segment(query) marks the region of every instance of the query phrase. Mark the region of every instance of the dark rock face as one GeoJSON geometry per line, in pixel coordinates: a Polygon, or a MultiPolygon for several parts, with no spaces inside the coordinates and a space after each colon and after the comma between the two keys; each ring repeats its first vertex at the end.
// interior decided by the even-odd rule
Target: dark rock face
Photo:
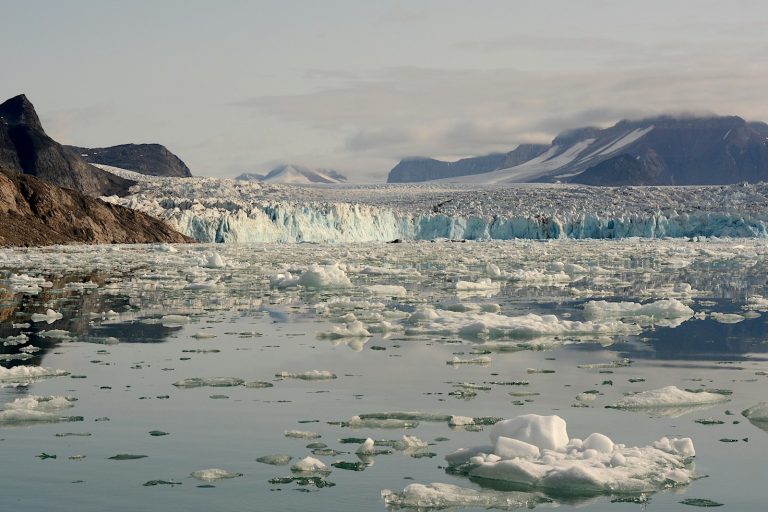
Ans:
{"type": "Polygon", "coordinates": [[[483,182],[482,174],[495,170],[492,183],[545,182],[563,181],[582,184],[611,186],[628,185],[711,185],[736,183],[742,181],[755,182],[768,180],[768,123],[748,122],[737,116],[681,118],[663,116],[637,121],[622,121],[606,129],[590,127],[568,131],[555,138],[550,146],[520,146],[500,162],[497,154],[450,163],[427,159],[403,160],[390,173],[388,182],[420,181],[476,175],[478,184],[483,182]]]}
{"type": "Polygon", "coordinates": [[[487,173],[496,170],[516,166],[538,156],[547,150],[548,146],[535,144],[524,144],[519,146],[514,150],[507,153],[499,153],[462,159],[455,162],[447,162],[429,158],[410,158],[402,160],[389,173],[387,183],[402,183],[426,181],[487,173]]]}
{"type": "Polygon", "coordinates": [[[52,139],[45,133],[33,106],[24,95],[19,95],[0,104],[0,164],[6,169],[34,176],[60,187],[69,188],[92,196],[109,195],[125,195],[134,182],[115,176],[90,165],[81,158],[52,139]]]}
{"type": "Polygon", "coordinates": [[[711,185],[736,183],[741,181],[754,182],[768,180],[768,147],[765,136],[760,132],[766,128],[762,123],[749,123],[738,117],[724,117],[680,119],[676,118],[657,118],[644,121],[654,128],[633,143],[623,147],[619,154],[606,159],[572,178],[570,182],[598,185],[638,184],[679,185],[711,185]],[[634,159],[644,170],[635,172],[641,182],[624,183],[629,175],[627,157],[634,159]]]}
{"type": "Polygon", "coordinates": [[[159,242],[172,243],[193,242],[193,240],[177,232],[161,221],[140,212],[108,203],[75,191],[57,187],[34,177],[0,167],[0,246],[33,246],[74,243],[154,243],[159,242]]]}
{"type": "Polygon", "coordinates": [[[169,177],[192,177],[191,171],[181,159],[160,144],[126,144],[103,148],[88,148],[72,146],[67,147],[88,162],[94,164],[104,164],[137,172],[147,175],[169,177]]]}

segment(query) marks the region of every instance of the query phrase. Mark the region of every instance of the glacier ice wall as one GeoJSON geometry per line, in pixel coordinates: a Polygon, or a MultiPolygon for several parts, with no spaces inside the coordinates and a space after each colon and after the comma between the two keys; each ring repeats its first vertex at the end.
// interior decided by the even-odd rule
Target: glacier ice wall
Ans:
{"type": "Polygon", "coordinates": [[[105,198],[110,201],[143,211],[166,221],[181,232],[203,242],[235,243],[240,242],[360,242],[402,240],[429,240],[438,238],[480,240],[533,239],[610,239],[632,237],[656,238],[677,237],[768,237],[768,185],[700,188],[616,189],[529,187],[501,191],[412,189],[407,187],[380,189],[316,189],[234,184],[229,180],[208,179],[144,183],[127,198],[105,198]]]}

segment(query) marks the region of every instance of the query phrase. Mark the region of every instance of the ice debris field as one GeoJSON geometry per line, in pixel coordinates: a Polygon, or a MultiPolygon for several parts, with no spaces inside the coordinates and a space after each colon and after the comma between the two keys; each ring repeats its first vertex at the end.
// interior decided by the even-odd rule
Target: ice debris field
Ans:
{"type": "Polygon", "coordinates": [[[439,184],[305,187],[210,178],[147,178],[133,174],[129,177],[140,180],[129,196],[105,198],[111,202],[139,210],[166,221],[181,232],[203,242],[359,242],[405,240],[428,240],[438,238],[483,240],[583,238],[611,239],[630,237],[662,238],[667,237],[768,237],[768,214],[764,207],[768,198],[768,184],[685,187],[624,187],[618,188],[536,184],[485,188],[475,185],[439,184]]]}
{"type": "Polygon", "coordinates": [[[253,508],[254,503],[271,510],[473,509],[654,507],[660,510],[685,510],[692,505],[719,504],[734,510],[763,510],[759,489],[768,452],[768,412],[764,392],[767,380],[768,247],[762,239],[629,240],[406,241],[397,243],[147,245],[143,246],[66,246],[0,251],[0,417],[0,452],[7,464],[0,465],[0,489],[23,510],[59,510],[63,501],[80,510],[197,510],[253,508]]]}

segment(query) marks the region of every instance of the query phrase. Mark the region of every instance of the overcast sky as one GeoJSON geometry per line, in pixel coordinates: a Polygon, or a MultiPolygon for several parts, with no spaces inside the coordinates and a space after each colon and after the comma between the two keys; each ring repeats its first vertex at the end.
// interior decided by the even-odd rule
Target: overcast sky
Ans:
{"type": "Polygon", "coordinates": [[[389,169],[402,157],[418,155],[450,158],[508,150],[523,142],[548,142],[563,129],[671,112],[735,114],[750,120],[768,120],[768,2],[687,0],[597,1],[435,0],[431,1],[293,0],[230,1],[0,0],[0,47],[3,51],[0,96],[5,99],[24,92],[35,105],[49,135],[63,143],[93,147],[133,142],[159,142],[180,156],[196,175],[231,177],[243,172],[265,172],[281,161],[337,169],[359,182],[383,181],[389,169]]]}

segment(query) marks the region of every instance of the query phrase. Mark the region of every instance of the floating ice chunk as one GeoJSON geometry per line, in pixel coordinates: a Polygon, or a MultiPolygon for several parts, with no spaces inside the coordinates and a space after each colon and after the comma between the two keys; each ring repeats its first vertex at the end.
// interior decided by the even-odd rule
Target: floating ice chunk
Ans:
{"type": "Polygon", "coordinates": [[[407,291],[405,287],[398,285],[372,285],[365,288],[372,294],[393,297],[403,297],[407,296],[407,291]]]}
{"type": "Polygon", "coordinates": [[[476,282],[464,281],[460,280],[456,282],[455,287],[456,290],[465,292],[476,291],[489,291],[496,292],[500,291],[500,284],[488,278],[481,278],[476,282]]]}
{"type": "Polygon", "coordinates": [[[751,296],[747,298],[746,304],[743,307],[743,309],[758,311],[768,311],[768,299],[761,296],[751,296]]]}
{"type": "Polygon", "coordinates": [[[506,274],[509,280],[517,283],[518,286],[525,285],[550,285],[569,282],[573,279],[566,273],[561,271],[553,273],[548,273],[544,271],[536,269],[527,270],[519,269],[506,274]]]}
{"type": "Polygon", "coordinates": [[[203,261],[201,266],[208,268],[225,268],[227,265],[224,259],[221,255],[214,251],[205,253],[203,257],[203,261]]]}
{"type": "Polygon", "coordinates": [[[289,378],[305,380],[329,380],[338,378],[334,373],[326,370],[312,370],[299,373],[294,373],[283,371],[275,374],[276,377],[285,379],[289,378]]]}
{"type": "Polygon", "coordinates": [[[13,346],[20,345],[24,344],[29,341],[29,337],[23,333],[16,336],[10,336],[3,339],[3,346],[13,346]]]}
{"type": "Polygon", "coordinates": [[[56,413],[39,410],[29,409],[7,409],[0,412],[0,426],[7,426],[27,424],[38,423],[53,423],[63,421],[71,421],[82,420],[82,417],[66,417],[56,413]]]}
{"type": "Polygon", "coordinates": [[[500,421],[493,426],[490,432],[491,441],[495,444],[500,436],[515,439],[529,443],[541,449],[562,449],[568,444],[568,435],[566,429],[566,422],[558,416],[542,416],[534,414],[528,414],[511,419],[500,421]]]}
{"type": "Polygon", "coordinates": [[[215,338],[218,336],[216,334],[203,332],[198,332],[190,336],[196,339],[210,339],[215,338]]]}
{"type": "Polygon", "coordinates": [[[66,340],[71,339],[71,335],[69,331],[64,330],[60,329],[50,329],[52,330],[41,331],[37,333],[37,335],[43,337],[47,338],[56,339],[66,340]]]}
{"type": "Polygon", "coordinates": [[[604,300],[587,302],[584,306],[584,313],[586,318],[591,319],[600,319],[621,318],[644,317],[656,319],[666,319],[689,318],[695,313],[692,309],[676,299],[665,299],[649,303],[643,304],[631,302],[609,302],[604,300]]]}
{"type": "Polygon", "coordinates": [[[152,245],[152,249],[157,252],[176,253],[178,252],[178,249],[177,249],[171,245],[167,244],[157,244],[153,246],[152,245]]]}
{"type": "Polygon", "coordinates": [[[374,440],[369,437],[359,446],[355,453],[362,455],[371,455],[376,453],[374,445],[374,440]]]}
{"type": "Polygon", "coordinates": [[[209,482],[218,480],[235,478],[243,476],[243,473],[232,472],[219,468],[212,468],[208,469],[200,470],[191,473],[191,476],[201,481],[209,482]]]}
{"type": "Polygon", "coordinates": [[[407,325],[406,334],[429,334],[458,335],[469,338],[488,338],[533,339],[538,337],[567,335],[576,336],[591,336],[629,334],[637,334],[642,331],[638,326],[615,320],[595,322],[591,321],[583,322],[558,319],[555,315],[543,315],[531,314],[516,316],[510,316],[494,313],[460,312],[438,310],[428,307],[421,307],[404,321],[407,325]]]}
{"type": "Polygon", "coordinates": [[[182,325],[190,323],[190,319],[188,316],[171,314],[172,315],[165,315],[161,317],[160,322],[165,326],[173,326],[182,325]]]}
{"type": "Polygon", "coordinates": [[[275,465],[285,465],[289,464],[292,458],[290,455],[281,454],[272,455],[262,456],[256,459],[256,461],[264,464],[275,465]]]}
{"type": "Polygon", "coordinates": [[[691,392],[679,389],[675,386],[667,386],[662,388],[638,393],[626,396],[610,407],[622,409],[644,409],[667,408],[674,408],[715,404],[725,402],[730,398],[718,393],[702,392],[691,392]]]}
{"type": "Polygon", "coordinates": [[[768,403],[762,402],[742,411],[742,415],[748,419],[753,425],[767,432],[768,432],[768,403]]]}
{"type": "Polygon", "coordinates": [[[397,419],[391,418],[387,419],[369,418],[362,418],[359,416],[354,416],[347,422],[343,422],[342,424],[351,428],[373,428],[396,429],[405,429],[416,428],[420,422],[413,420],[397,419]]]}
{"type": "Polygon", "coordinates": [[[36,323],[39,322],[45,322],[49,324],[63,318],[62,314],[51,309],[47,309],[45,314],[35,313],[31,315],[31,321],[36,323]]]}
{"type": "Polygon", "coordinates": [[[690,457],[696,455],[690,438],[678,439],[663,438],[651,446],[631,447],[615,443],[603,434],[592,434],[586,440],[568,439],[565,421],[556,416],[545,417],[531,414],[497,423],[490,434],[494,447],[484,446],[462,449],[447,456],[448,464],[472,477],[496,480],[542,489],[558,493],[646,492],[668,487],[671,481],[676,485],[688,484],[694,477],[693,468],[688,465],[690,457]]]}
{"type": "Polygon", "coordinates": [[[396,449],[408,451],[414,451],[426,449],[428,447],[428,443],[417,437],[413,436],[403,435],[400,441],[397,442],[394,446],[396,449]]]}
{"type": "Polygon", "coordinates": [[[761,421],[768,422],[768,403],[762,402],[742,411],[742,415],[747,418],[751,420],[761,421]]]}
{"type": "Polygon", "coordinates": [[[233,387],[243,385],[245,381],[243,379],[232,377],[214,377],[208,378],[194,377],[192,378],[187,378],[173,383],[174,386],[181,388],[215,387],[233,387]]]}
{"type": "Polygon", "coordinates": [[[18,398],[9,403],[5,404],[5,409],[22,410],[53,411],[73,407],[74,403],[74,399],[63,396],[43,396],[31,395],[26,397],[18,398]]]}
{"type": "Polygon", "coordinates": [[[460,426],[475,425],[474,417],[462,416],[456,415],[452,415],[449,420],[449,426],[460,426]]]}
{"type": "Polygon", "coordinates": [[[37,352],[41,350],[40,348],[33,345],[28,345],[19,349],[20,352],[27,353],[29,354],[37,352]]]}
{"type": "Polygon", "coordinates": [[[366,329],[365,324],[358,320],[350,322],[343,326],[333,326],[331,331],[319,333],[320,337],[332,339],[349,338],[370,337],[373,335],[366,329]]]}
{"type": "Polygon", "coordinates": [[[334,288],[344,288],[351,287],[352,283],[346,273],[338,264],[324,265],[320,265],[314,264],[303,271],[300,276],[295,277],[289,272],[282,274],[278,274],[272,278],[272,285],[278,288],[283,288],[295,286],[303,286],[307,288],[321,289],[334,288]]]}
{"type": "Polygon", "coordinates": [[[0,366],[0,382],[14,384],[24,384],[38,379],[61,376],[69,375],[69,373],[63,370],[34,366],[19,365],[9,369],[0,366]]]}
{"type": "Polygon", "coordinates": [[[455,356],[450,360],[446,363],[450,365],[469,364],[474,364],[487,365],[492,363],[492,359],[487,356],[481,356],[473,358],[462,359],[455,356]]]}
{"type": "Polygon", "coordinates": [[[305,457],[294,464],[291,468],[292,471],[297,472],[310,472],[327,473],[331,471],[324,462],[312,457],[305,457]]]}
{"type": "Polygon", "coordinates": [[[731,313],[712,312],[710,315],[712,319],[719,323],[728,324],[733,324],[738,323],[744,321],[746,317],[744,315],[731,313]]]}
{"type": "Polygon", "coordinates": [[[315,432],[308,431],[294,430],[288,430],[284,432],[284,436],[289,438],[306,439],[317,439],[322,437],[321,435],[315,432]]]}
{"type": "Polygon", "coordinates": [[[470,507],[494,508],[501,509],[533,508],[535,504],[546,501],[540,494],[506,491],[480,490],[465,488],[450,484],[438,483],[425,484],[414,483],[409,485],[400,493],[385,489],[380,493],[387,507],[410,508],[419,510],[430,509],[448,509],[470,507]]]}

